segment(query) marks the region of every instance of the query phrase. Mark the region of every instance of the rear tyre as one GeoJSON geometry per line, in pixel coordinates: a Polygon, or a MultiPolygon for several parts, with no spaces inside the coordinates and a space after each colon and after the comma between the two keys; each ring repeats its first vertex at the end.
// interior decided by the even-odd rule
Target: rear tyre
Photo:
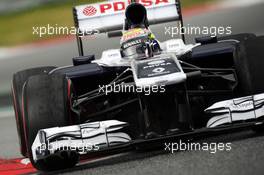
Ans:
{"type": "Polygon", "coordinates": [[[48,157],[42,160],[35,162],[33,160],[31,147],[34,141],[38,131],[41,129],[62,126],[71,125],[71,112],[70,108],[71,104],[70,100],[71,94],[71,82],[63,75],[55,74],[53,75],[39,75],[30,77],[24,87],[23,92],[23,102],[24,112],[23,119],[25,131],[25,135],[28,154],[29,152],[29,157],[34,167],[40,170],[44,171],[48,171],[67,168],[72,167],[77,163],[78,159],[78,155],[66,152],[56,154],[48,157]]]}
{"type": "Polygon", "coordinates": [[[49,67],[42,67],[24,70],[16,73],[13,75],[12,84],[12,94],[13,104],[15,112],[15,115],[17,127],[18,136],[20,144],[20,150],[22,155],[26,157],[27,155],[27,149],[26,147],[24,131],[22,119],[22,89],[24,84],[30,76],[41,74],[46,74],[56,67],[49,67]]]}

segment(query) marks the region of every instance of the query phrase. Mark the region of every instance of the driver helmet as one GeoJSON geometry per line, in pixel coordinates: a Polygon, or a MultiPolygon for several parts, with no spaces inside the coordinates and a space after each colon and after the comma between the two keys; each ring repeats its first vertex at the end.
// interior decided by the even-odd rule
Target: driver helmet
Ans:
{"type": "Polygon", "coordinates": [[[160,50],[160,46],[153,33],[151,33],[149,29],[135,28],[129,30],[124,32],[121,41],[121,52],[123,57],[139,59],[143,59],[146,58],[151,57],[156,54],[160,53],[161,49],[160,50]]]}

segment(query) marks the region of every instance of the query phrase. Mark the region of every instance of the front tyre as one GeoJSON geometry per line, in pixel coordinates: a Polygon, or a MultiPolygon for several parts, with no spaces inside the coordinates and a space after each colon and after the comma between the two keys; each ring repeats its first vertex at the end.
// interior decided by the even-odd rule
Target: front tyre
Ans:
{"type": "Polygon", "coordinates": [[[22,155],[26,157],[27,155],[27,150],[25,140],[24,130],[23,126],[22,117],[23,110],[22,109],[22,90],[25,83],[29,77],[36,75],[44,74],[48,74],[51,70],[55,69],[57,67],[48,66],[46,67],[41,67],[23,70],[18,72],[13,75],[12,84],[12,95],[13,103],[15,114],[15,116],[17,127],[18,136],[20,145],[20,150],[22,155]]]}
{"type": "MultiPolygon", "coordinates": [[[[264,93],[264,83],[263,79],[264,71],[264,51],[263,53],[264,47],[264,36],[261,36],[257,37],[251,36],[241,42],[240,47],[237,53],[237,59],[234,60],[237,75],[238,79],[238,94],[241,96],[245,96],[259,94],[264,93]]],[[[256,132],[264,132],[264,125],[263,123],[261,124],[255,125],[252,129],[256,132]]],[[[262,119],[260,120],[263,120],[263,116],[262,119]]]]}
{"type": "Polygon", "coordinates": [[[262,81],[264,73],[264,68],[263,70],[264,64],[264,51],[263,53],[264,45],[264,36],[254,38],[250,38],[241,42],[240,47],[238,50],[237,55],[237,59],[234,60],[234,62],[237,74],[238,80],[239,95],[244,96],[255,94],[263,93],[264,91],[264,81],[262,81]]]}
{"type": "Polygon", "coordinates": [[[66,78],[65,75],[56,74],[52,75],[39,75],[30,77],[25,85],[23,89],[23,107],[24,111],[23,116],[23,120],[25,131],[25,137],[29,155],[28,155],[34,167],[40,170],[45,171],[50,171],[54,170],[67,168],[72,167],[76,164],[78,160],[78,156],[74,154],[70,154],[64,153],[60,155],[55,154],[43,160],[36,162],[33,160],[31,147],[39,130],[53,127],[70,125],[72,120],[71,119],[71,81],[66,78]]]}

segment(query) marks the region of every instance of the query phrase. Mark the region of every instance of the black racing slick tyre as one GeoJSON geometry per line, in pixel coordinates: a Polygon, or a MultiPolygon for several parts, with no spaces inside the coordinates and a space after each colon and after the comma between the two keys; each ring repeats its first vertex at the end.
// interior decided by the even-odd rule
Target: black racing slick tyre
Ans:
{"type": "Polygon", "coordinates": [[[30,77],[36,75],[42,74],[46,74],[55,68],[57,67],[47,66],[49,67],[41,67],[29,69],[21,71],[18,72],[13,75],[12,84],[12,95],[13,103],[15,114],[16,123],[17,127],[18,136],[20,144],[20,151],[22,155],[26,157],[27,155],[27,150],[25,140],[23,124],[22,119],[22,89],[24,84],[27,80],[30,77]]]}
{"type": "Polygon", "coordinates": [[[27,148],[28,154],[29,152],[29,157],[34,167],[42,171],[50,171],[54,170],[67,168],[72,167],[77,163],[78,159],[78,155],[71,154],[65,153],[59,155],[55,154],[44,159],[42,159],[36,162],[33,160],[31,147],[39,130],[42,129],[54,127],[60,127],[72,124],[71,121],[71,81],[66,78],[65,75],[57,74],[52,75],[39,75],[30,77],[26,83],[23,89],[23,106],[24,110],[23,119],[27,148]]]}
{"type": "MultiPolygon", "coordinates": [[[[264,73],[264,36],[259,36],[261,37],[249,37],[243,41],[242,40],[239,49],[237,53],[237,58],[239,59],[234,60],[236,72],[237,72],[238,82],[238,92],[239,96],[244,96],[253,95],[257,94],[264,93],[264,83],[263,79],[264,73]]],[[[253,127],[252,128],[256,133],[264,132],[264,124],[260,124],[253,127]]]]}
{"type": "Polygon", "coordinates": [[[246,39],[248,40],[241,41],[240,47],[238,48],[237,55],[236,59],[234,60],[235,68],[237,73],[239,94],[242,96],[257,94],[262,93],[264,92],[264,81],[262,81],[264,73],[264,36],[260,36],[262,37],[250,38],[246,39]]]}

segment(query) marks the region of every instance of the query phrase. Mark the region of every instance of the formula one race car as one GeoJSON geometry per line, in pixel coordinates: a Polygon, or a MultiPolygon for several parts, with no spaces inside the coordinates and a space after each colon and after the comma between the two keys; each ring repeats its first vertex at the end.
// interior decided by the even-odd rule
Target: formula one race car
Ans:
{"type": "Polygon", "coordinates": [[[78,30],[77,39],[79,56],[73,59],[73,66],[61,67],[43,67],[20,71],[13,76],[12,87],[12,92],[18,132],[21,146],[21,153],[30,159],[32,163],[37,169],[45,171],[72,167],[78,163],[80,156],[85,155],[89,157],[109,155],[131,150],[160,148],[168,141],[191,138],[250,128],[259,131],[263,131],[264,111],[264,82],[262,78],[264,71],[264,37],[258,37],[253,34],[243,34],[220,37],[208,37],[196,38],[196,44],[186,44],[183,35],[181,39],[173,39],[163,42],[158,41],[150,30],[149,25],[175,21],[181,26],[183,25],[180,4],[179,0],[133,2],[114,1],[78,6],[73,9],[75,24],[78,30]],[[122,29],[121,48],[104,51],[101,58],[95,59],[95,55],[85,55],[81,36],[88,34],[106,33],[117,36],[122,29]]]}

